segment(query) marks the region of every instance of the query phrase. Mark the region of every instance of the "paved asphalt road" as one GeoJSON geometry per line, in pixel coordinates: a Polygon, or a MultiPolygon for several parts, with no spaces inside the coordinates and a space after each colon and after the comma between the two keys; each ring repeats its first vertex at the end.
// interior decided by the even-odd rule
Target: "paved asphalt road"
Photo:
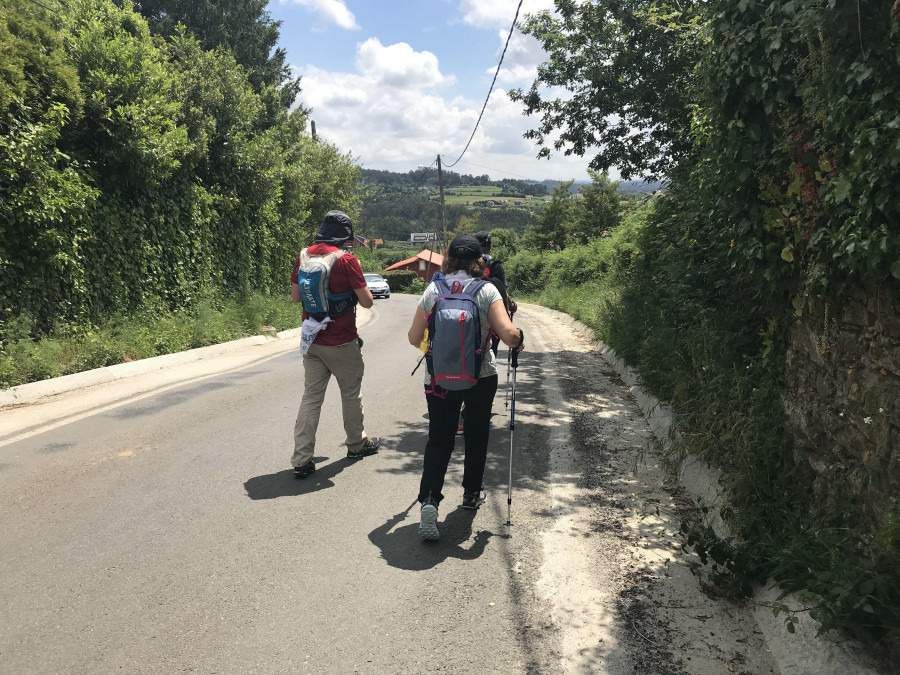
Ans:
{"type": "MultiPolygon", "coordinates": [[[[421,370],[409,377],[419,353],[405,341],[416,298],[399,295],[376,303],[374,317],[362,330],[366,371],[363,389],[367,431],[382,438],[382,453],[356,462],[346,460],[336,382],[329,389],[317,439],[317,472],[306,481],[293,480],[289,466],[293,424],[302,391],[302,366],[296,342],[254,347],[233,363],[224,358],[190,369],[141,394],[133,381],[68,395],[62,403],[5,411],[0,447],[0,673],[421,673],[512,673],[543,669],[555,660],[553,635],[531,640],[532,631],[540,631],[546,608],[532,588],[540,555],[538,533],[526,514],[540,508],[540,488],[514,500],[513,528],[506,528],[506,477],[509,446],[508,418],[499,391],[486,486],[491,490],[488,503],[474,516],[460,508],[461,451],[454,455],[441,514],[443,540],[434,546],[418,542],[416,496],[427,425],[421,370]]],[[[527,413],[529,384],[540,368],[519,367],[520,408],[527,413]]],[[[523,459],[522,471],[537,476],[547,469],[537,455],[523,459]]]]}

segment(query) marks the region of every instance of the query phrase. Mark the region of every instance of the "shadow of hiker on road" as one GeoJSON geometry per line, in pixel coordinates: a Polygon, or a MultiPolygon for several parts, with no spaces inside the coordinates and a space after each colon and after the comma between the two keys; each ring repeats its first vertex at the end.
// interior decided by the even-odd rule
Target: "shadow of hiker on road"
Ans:
{"type": "MultiPolygon", "coordinates": [[[[288,469],[272,474],[262,475],[248,479],[244,484],[248,497],[254,500],[269,499],[304,495],[335,486],[331,479],[356,461],[345,457],[320,468],[317,464],[316,471],[305,478],[299,480],[294,478],[292,469],[288,469]]],[[[327,457],[315,457],[316,462],[327,460],[327,457]]]]}
{"type": "Polygon", "coordinates": [[[448,513],[443,521],[438,523],[441,536],[437,542],[422,542],[418,537],[418,521],[414,522],[391,531],[412,511],[418,517],[418,501],[414,501],[411,505],[368,534],[371,542],[380,549],[382,558],[391,566],[400,569],[419,571],[432,568],[449,558],[468,560],[478,558],[484,551],[490,538],[497,535],[487,530],[478,530],[467,549],[462,545],[472,538],[473,523],[478,511],[469,511],[458,508],[448,513]]]}

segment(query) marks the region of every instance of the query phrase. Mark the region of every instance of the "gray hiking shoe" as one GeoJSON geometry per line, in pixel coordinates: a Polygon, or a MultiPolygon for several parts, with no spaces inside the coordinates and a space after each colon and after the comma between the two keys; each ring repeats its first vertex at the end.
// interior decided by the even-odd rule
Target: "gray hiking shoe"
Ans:
{"type": "Polygon", "coordinates": [[[359,450],[354,452],[348,450],[347,454],[347,458],[352,459],[357,459],[372,455],[377,453],[380,446],[380,438],[376,437],[369,437],[365,442],[364,446],[359,450]]]}
{"type": "Polygon", "coordinates": [[[486,501],[486,494],[483,490],[476,493],[472,493],[464,492],[462,504],[462,509],[472,510],[476,510],[486,501]]]}
{"type": "Polygon", "coordinates": [[[311,460],[302,466],[298,467],[294,467],[293,474],[296,479],[301,479],[305,478],[311,474],[315,471],[315,463],[311,460]]]}
{"type": "Polygon", "coordinates": [[[420,525],[418,531],[418,536],[424,541],[437,541],[440,537],[440,533],[437,527],[438,509],[437,501],[429,497],[422,503],[420,519],[420,525]]]}

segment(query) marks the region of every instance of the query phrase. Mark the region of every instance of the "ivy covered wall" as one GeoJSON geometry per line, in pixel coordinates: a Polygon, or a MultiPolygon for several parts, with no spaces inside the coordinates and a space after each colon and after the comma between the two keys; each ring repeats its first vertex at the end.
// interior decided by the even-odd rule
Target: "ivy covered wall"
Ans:
{"type": "Polygon", "coordinates": [[[813,471],[817,494],[824,503],[841,496],[855,500],[868,517],[884,528],[896,509],[900,498],[900,300],[876,289],[857,289],[838,311],[823,302],[816,303],[808,314],[794,323],[787,353],[784,400],[787,428],[798,460],[813,471]]]}

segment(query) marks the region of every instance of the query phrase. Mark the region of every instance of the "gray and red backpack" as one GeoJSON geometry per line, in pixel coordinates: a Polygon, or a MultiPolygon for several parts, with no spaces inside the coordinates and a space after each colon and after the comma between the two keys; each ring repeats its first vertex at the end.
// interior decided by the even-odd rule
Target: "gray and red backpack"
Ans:
{"type": "Polygon", "coordinates": [[[437,393],[441,390],[455,391],[469,389],[478,382],[483,356],[491,334],[489,330],[487,341],[481,342],[481,318],[475,296],[488,281],[481,279],[473,279],[465,284],[455,280],[449,287],[443,277],[437,277],[433,280],[439,294],[426,318],[428,322],[428,347],[425,357],[433,391],[437,393]]]}

